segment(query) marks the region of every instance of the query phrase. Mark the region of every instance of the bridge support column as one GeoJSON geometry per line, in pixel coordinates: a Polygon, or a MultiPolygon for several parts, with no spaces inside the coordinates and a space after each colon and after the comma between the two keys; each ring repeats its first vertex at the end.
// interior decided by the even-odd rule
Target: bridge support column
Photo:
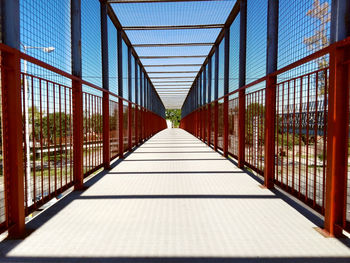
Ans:
{"type": "Polygon", "coordinates": [[[276,76],[269,75],[277,70],[278,35],[278,24],[279,0],[269,0],[268,3],[267,38],[267,56],[266,75],[268,75],[266,83],[265,106],[265,142],[264,177],[264,186],[270,189],[274,187],[275,156],[275,129],[276,107],[276,76]]]}
{"type": "MultiPolygon", "coordinates": [[[[224,67],[224,95],[226,95],[229,93],[229,61],[230,39],[230,28],[226,26],[225,31],[225,44],[224,48],[225,52],[224,67]]],[[[228,143],[229,129],[228,114],[229,98],[230,97],[226,96],[224,97],[223,114],[223,121],[224,125],[223,138],[223,155],[224,157],[228,157],[228,143]]]]}
{"type": "Polygon", "coordinates": [[[106,170],[110,169],[110,140],[109,117],[109,77],[108,44],[108,39],[107,16],[107,6],[105,2],[101,0],[100,4],[101,14],[101,31],[102,65],[102,87],[107,92],[103,92],[102,108],[103,128],[103,165],[106,170]]]}
{"type": "MultiPolygon", "coordinates": [[[[331,236],[339,237],[342,236],[342,230],[345,226],[346,220],[346,190],[348,171],[348,151],[349,117],[349,108],[350,68],[349,64],[350,56],[350,48],[348,45],[331,51],[330,55],[329,76],[328,105],[327,136],[327,162],[325,204],[325,231],[331,236]]],[[[350,36],[350,22],[349,18],[350,8],[350,3],[346,0],[334,0],[332,3],[331,38],[331,43],[343,40],[350,36]]]]}
{"type": "MultiPolygon", "coordinates": [[[[240,25],[239,60],[239,87],[241,88],[245,86],[246,72],[246,53],[247,31],[247,0],[242,0],[240,3],[240,25]]],[[[241,89],[239,92],[239,99],[238,122],[239,126],[238,131],[238,167],[243,169],[245,161],[245,90],[241,89]]]]}
{"type": "MultiPolygon", "coordinates": [[[[73,80],[72,83],[73,114],[73,160],[74,164],[73,168],[74,184],[74,189],[79,190],[83,189],[83,119],[83,103],[82,84],[80,80],[73,80]]],[[[82,73],[81,43],[81,0],[71,0],[71,31],[72,53],[72,74],[77,77],[81,79],[82,73]]]]}
{"type": "Polygon", "coordinates": [[[20,49],[20,29],[19,0],[10,1],[2,0],[0,9],[2,18],[1,33],[5,44],[15,49],[11,53],[3,52],[1,55],[1,62],[3,67],[1,71],[1,78],[2,100],[4,139],[3,137],[4,163],[5,187],[6,223],[9,227],[9,237],[15,239],[24,237],[25,233],[24,185],[23,150],[21,91],[21,83],[20,60],[18,49],[20,49]]]}

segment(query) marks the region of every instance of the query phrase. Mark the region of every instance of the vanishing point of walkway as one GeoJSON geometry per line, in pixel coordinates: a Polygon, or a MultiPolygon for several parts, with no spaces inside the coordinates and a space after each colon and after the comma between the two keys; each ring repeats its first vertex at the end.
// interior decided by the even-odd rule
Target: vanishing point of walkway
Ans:
{"type": "Polygon", "coordinates": [[[28,227],[33,232],[24,240],[6,240],[0,243],[1,254],[0,262],[206,262],[350,262],[350,251],[348,241],[324,237],[314,229],[318,224],[322,225],[319,218],[291,199],[280,194],[260,187],[256,180],[185,131],[177,129],[167,129],[156,135],[128,156],[109,172],[98,175],[87,182],[88,188],[82,192],[73,192],[29,222],[28,227]]]}

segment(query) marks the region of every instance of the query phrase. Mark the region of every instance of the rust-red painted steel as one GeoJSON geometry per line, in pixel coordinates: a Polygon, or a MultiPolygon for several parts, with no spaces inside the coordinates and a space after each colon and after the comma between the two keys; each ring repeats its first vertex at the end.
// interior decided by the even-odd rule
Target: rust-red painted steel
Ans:
{"type": "Polygon", "coordinates": [[[161,117],[130,101],[124,99],[109,91],[104,90],[79,78],[20,52],[0,43],[1,59],[1,75],[3,130],[3,153],[5,189],[5,221],[0,223],[0,233],[8,229],[11,237],[23,237],[25,233],[25,216],[33,212],[38,206],[43,204],[73,185],[76,190],[83,189],[83,178],[103,167],[108,169],[111,159],[123,154],[123,104],[128,104],[129,119],[135,115],[135,121],[129,121],[129,133],[125,134],[131,138],[134,130],[136,139],[127,142],[130,149],[139,142],[147,138],[166,127],[166,121],[161,117]],[[72,86],[69,87],[38,76],[20,72],[20,59],[25,60],[59,75],[72,80],[72,86]],[[27,103],[37,106],[29,108],[30,153],[40,153],[31,158],[25,163],[28,158],[24,158],[23,149],[25,131],[22,124],[22,117],[27,103]],[[30,178],[26,175],[24,167],[28,165],[32,166],[40,161],[40,169],[33,169],[30,178]],[[94,90],[103,91],[103,96],[88,93],[82,90],[83,84],[94,90]],[[28,85],[28,92],[32,94],[28,103],[22,93],[21,85],[28,85]],[[111,156],[112,147],[117,147],[118,154],[111,156]],[[45,167],[44,154],[49,161],[45,167]],[[143,127],[143,134],[139,133],[143,127]],[[113,131],[118,128],[118,133],[113,131]]]}
{"type": "Polygon", "coordinates": [[[228,98],[227,95],[224,99],[223,110],[223,123],[224,127],[223,136],[223,155],[224,157],[228,157],[228,133],[229,129],[228,120],[228,98]]]}
{"type": "Polygon", "coordinates": [[[73,156],[73,160],[74,166],[73,165],[74,186],[75,190],[81,190],[83,187],[83,180],[84,176],[83,169],[83,103],[82,86],[81,82],[77,80],[72,80],[73,108],[73,152],[74,152],[73,156]]]}
{"type": "Polygon", "coordinates": [[[6,214],[4,228],[8,228],[10,237],[15,238],[20,238],[25,236],[25,224],[24,193],[24,187],[23,166],[18,164],[23,163],[22,128],[21,88],[20,63],[20,58],[19,53],[9,52],[4,51],[1,55],[1,80],[3,116],[3,154],[5,186],[5,204],[6,214]]]}
{"type": "MultiPolygon", "coordinates": [[[[304,58],[259,79],[208,104],[208,109],[214,110],[213,130],[208,121],[204,128],[214,134],[213,139],[208,140],[216,151],[218,147],[218,109],[218,103],[233,95],[238,94],[238,104],[239,120],[238,135],[234,133],[232,128],[228,131],[230,138],[238,137],[238,164],[242,169],[245,165],[264,177],[264,184],[268,189],[277,184],[316,210],[325,215],[325,231],[332,236],[341,236],[342,230],[350,226],[349,218],[346,218],[347,195],[348,157],[349,109],[350,67],[350,38],[331,45],[304,58]],[[331,62],[328,67],[277,83],[276,79],[278,75],[298,67],[328,54],[331,62]],[[264,99],[265,115],[264,120],[259,120],[262,110],[251,105],[264,99]],[[266,88],[251,92],[248,89],[266,81],[266,88]],[[319,84],[324,86],[323,96],[318,95],[319,84]],[[253,130],[246,135],[245,127],[253,130]],[[322,169],[316,168],[320,162],[322,160],[322,169]],[[324,105],[319,109],[319,105],[322,100],[324,105]],[[263,141],[264,148],[260,147],[263,141]]],[[[184,117],[181,121],[181,127],[198,137],[202,134],[197,131],[202,122],[198,116],[206,105],[184,117]]],[[[224,119],[224,125],[230,125],[224,119]]],[[[224,155],[226,146],[224,142],[224,155]]]]}
{"type": "Polygon", "coordinates": [[[268,188],[273,188],[274,184],[274,179],[275,157],[275,127],[276,105],[276,76],[270,76],[267,80],[266,88],[265,107],[266,108],[265,113],[265,157],[264,182],[264,186],[268,188]]]}
{"type": "Polygon", "coordinates": [[[327,155],[326,197],[325,210],[325,230],[332,236],[342,236],[342,230],[345,226],[345,222],[346,192],[348,159],[348,147],[349,121],[349,108],[350,68],[348,63],[344,63],[350,59],[350,47],[341,47],[332,49],[330,56],[330,73],[329,80],[328,119],[327,140],[328,144],[327,155]]]}
{"type": "Polygon", "coordinates": [[[109,95],[108,93],[104,92],[103,95],[103,161],[104,169],[110,169],[110,161],[111,157],[110,150],[110,124],[109,95]]]}
{"type": "Polygon", "coordinates": [[[239,91],[239,106],[238,113],[239,111],[238,122],[238,126],[239,124],[238,131],[238,165],[239,169],[244,167],[245,159],[245,106],[245,100],[246,102],[245,93],[245,89],[244,91],[243,89],[239,91]]]}

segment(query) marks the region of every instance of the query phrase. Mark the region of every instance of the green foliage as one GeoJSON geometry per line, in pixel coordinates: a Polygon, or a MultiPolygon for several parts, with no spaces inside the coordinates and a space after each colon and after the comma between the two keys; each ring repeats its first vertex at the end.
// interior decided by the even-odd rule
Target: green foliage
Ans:
{"type": "Polygon", "coordinates": [[[61,137],[66,137],[71,135],[71,116],[63,112],[49,113],[48,115],[43,113],[42,119],[40,116],[40,112],[35,106],[34,108],[30,107],[28,110],[29,126],[30,140],[32,140],[34,134],[36,141],[40,140],[41,130],[42,127],[42,133],[43,139],[48,139],[52,143],[54,142],[54,138],[58,139],[61,137]],[[34,126],[33,124],[33,115],[34,116],[34,126]],[[35,130],[33,132],[33,125],[35,130]]]}
{"type": "Polygon", "coordinates": [[[265,106],[259,103],[252,103],[247,106],[246,111],[246,119],[245,123],[246,135],[246,142],[248,145],[252,145],[255,137],[258,141],[258,145],[263,145],[264,143],[264,124],[265,106]]]}
{"type": "Polygon", "coordinates": [[[174,128],[180,127],[179,126],[181,118],[181,110],[179,109],[166,109],[165,114],[166,115],[166,119],[169,119],[172,123],[174,128]]]}

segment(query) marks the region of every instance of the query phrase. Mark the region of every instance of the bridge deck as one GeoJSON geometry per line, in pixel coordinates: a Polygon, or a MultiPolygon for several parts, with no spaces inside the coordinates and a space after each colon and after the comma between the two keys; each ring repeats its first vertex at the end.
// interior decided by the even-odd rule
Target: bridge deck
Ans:
{"type": "Polygon", "coordinates": [[[24,240],[0,242],[0,262],[219,262],[350,262],[350,251],[348,241],[329,238],[325,238],[314,229],[318,224],[322,225],[320,219],[292,200],[276,192],[260,188],[258,182],[188,133],[178,129],[168,129],[158,134],[137,149],[108,173],[96,176],[88,182],[89,188],[83,192],[73,192],[28,223],[33,232],[24,240]]]}

